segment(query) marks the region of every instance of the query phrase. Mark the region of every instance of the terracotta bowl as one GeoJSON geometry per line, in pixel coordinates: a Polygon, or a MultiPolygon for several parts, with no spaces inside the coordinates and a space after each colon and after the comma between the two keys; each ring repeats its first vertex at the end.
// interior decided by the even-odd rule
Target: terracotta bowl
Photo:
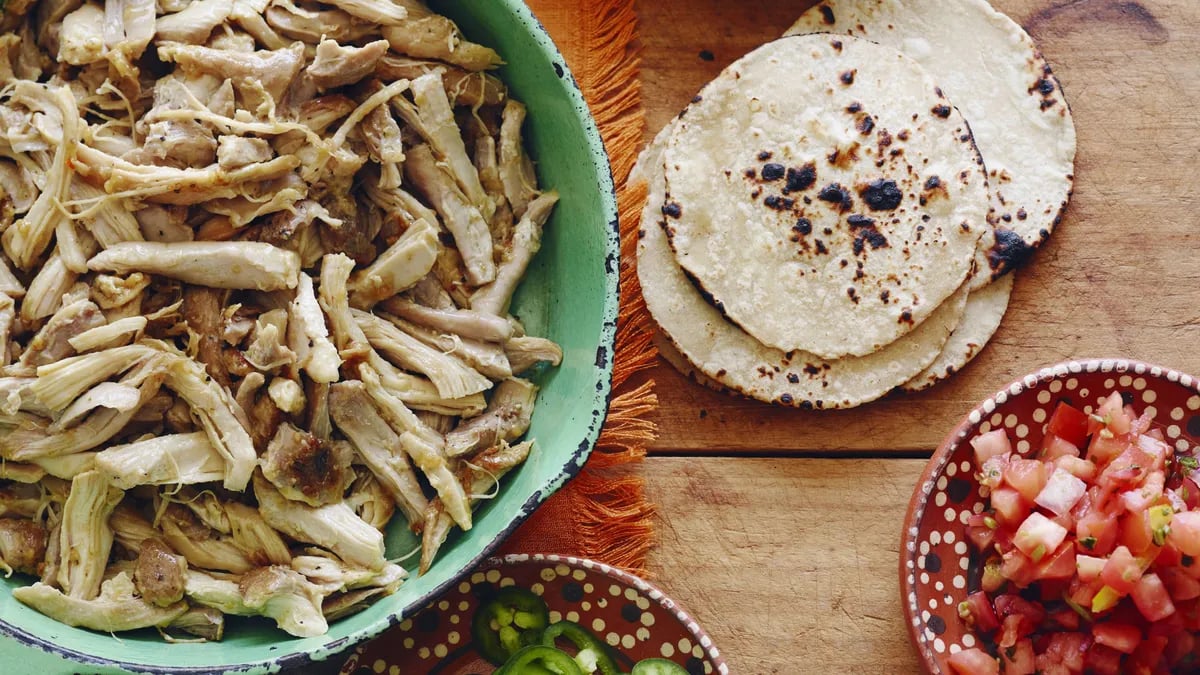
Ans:
{"type": "Polygon", "coordinates": [[[965,523],[970,515],[985,510],[987,491],[976,481],[970,438],[995,428],[1006,428],[1018,452],[1041,446],[1046,422],[1058,401],[1068,400],[1090,414],[1103,396],[1117,389],[1141,412],[1148,411],[1176,449],[1185,450],[1200,442],[1200,382],[1190,375],[1137,361],[1117,359],[1100,359],[1064,362],[1027,375],[982,402],[953,430],[933,455],[913,493],[902,532],[899,567],[902,601],[912,641],[928,673],[951,673],[946,660],[953,653],[982,643],[959,618],[956,606],[980,586],[982,561],[967,541],[965,523]]]}
{"type": "Polygon", "coordinates": [[[542,597],[549,607],[551,622],[564,619],[579,623],[612,646],[618,657],[618,664],[626,673],[636,661],[646,658],[667,658],[685,667],[691,675],[728,675],[729,669],[711,639],[690,615],[655,586],[635,576],[594,561],[555,555],[511,555],[491,560],[437,600],[377,639],[360,647],[342,668],[342,675],[372,675],[378,673],[437,673],[441,675],[475,675],[492,672],[496,668],[483,659],[471,644],[470,623],[482,599],[497,588],[512,585],[531,590],[542,597]]]}

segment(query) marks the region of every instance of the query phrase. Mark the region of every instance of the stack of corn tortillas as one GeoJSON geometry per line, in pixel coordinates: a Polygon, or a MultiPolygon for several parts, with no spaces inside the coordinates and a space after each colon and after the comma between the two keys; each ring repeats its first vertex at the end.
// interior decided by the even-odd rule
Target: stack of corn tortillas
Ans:
{"type": "Polygon", "coordinates": [[[647,304],[660,329],[659,347],[669,362],[704,385],[774,403],[809,408],[847,408],[873,400],[897,388],[920,391],[957,371],[979,352],[1000,324],[1014,283],[1010,271],[1049,237],[1069,199],[1075,150],[1074,125],[1056,80],[1024,30],[980,0],[946,4],[936,0],[827,0],[806,13],[783,39],[760,47],[728,67],[645,149],[630,180],[644,182],[650,195],[642,216],[637,268],[647,304]]]}

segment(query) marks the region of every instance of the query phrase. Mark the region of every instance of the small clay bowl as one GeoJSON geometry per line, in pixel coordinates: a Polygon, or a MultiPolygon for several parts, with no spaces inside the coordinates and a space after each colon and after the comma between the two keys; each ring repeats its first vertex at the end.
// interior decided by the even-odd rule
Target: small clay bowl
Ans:
{"type": "Polygon", "coordinates": [[[515,585],[540,595],[549,607],[551,622],[563,619],[579,623],[613,648],[622,671],[628,672],[636,661],[647,658],[667,658],[683,666],[692,675],[728,675],[729,669],[709,636],[688,613],[651,583],[605,564],[567,556],[522,554],[493,559],[413,616],[373,641],[360,647],[343,666],[341,675],[372,675],[378,673],[437,673],[441,675],[475,675],[492,672],[496,668],[482,658],[471,643],[470,624],[477,607],[497,588],[515,585]]]}
{"type": "Polygon", "coordinates": [[[996,428],[1005,428],[1019,453],[1041,445],[1047,421],[1059,400],[1066,400],[1090,413],[1103,397],[1115,390],[1122,392],[1140,413],[1148,411],[1176,450],[1187,450],[1200,442],[1200,384],[1195,377],[1167,368],[1121,358],[1067,361],[1024,376],[987,399],[971,411],[949,435],[933,455],[913,493],[903,526],[899,562],[901,597],[911,640],[926,670],[932,674],[950,673],[948,656],[962,649],[982,645],[982,639],[971,631],[958,616],[957,606],[972,592],[979,589],[982,561],[966,537],[966,522],[970,515],[985,510],[988,492],[977,481],[970,438],[996,428]]]}

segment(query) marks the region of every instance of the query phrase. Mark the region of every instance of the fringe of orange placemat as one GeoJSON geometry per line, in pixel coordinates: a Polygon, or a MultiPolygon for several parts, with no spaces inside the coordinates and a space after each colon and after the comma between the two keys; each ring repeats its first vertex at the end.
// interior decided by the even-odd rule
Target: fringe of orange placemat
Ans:
{"type": "MultiPolygon", "coordinates": [[[[624,387],[632,375],[653,365],[657,355],[652,340],[651,320],[642,297],[633,261],[640,210],[646,197],[644,185],[618,191],[621,236],[620,303],[613,371],[613,393],[607,418],[592,455],[580,474],[536,511],[505,548],[509,551],[568,553],[597,560],[644,575],[646,555],[654,543],[653,506],[645,499],[642,478],[621,468],[645,458],[646,446],[656,438],[656,426],[647,418],[658,406],[653,380],[634,387],[624,387]]],[[[637,18],[633,0],[594,0],[581,2],[584,23],[583,38],[586,42],[576,60],[568,58],[608,150],[615,184],[621,189],[634,165],[646,123],[640,105],[640,50],[637,44],[637,18]]]]}

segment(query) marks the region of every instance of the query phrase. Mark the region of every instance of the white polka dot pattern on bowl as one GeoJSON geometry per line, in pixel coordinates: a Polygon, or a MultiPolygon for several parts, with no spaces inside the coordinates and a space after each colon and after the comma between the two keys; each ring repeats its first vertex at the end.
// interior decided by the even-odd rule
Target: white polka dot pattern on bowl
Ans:
{"type": "Polygon", "coordinates": [[[671,659],[684,666],[691,675],[728,675],[729,668],[710,638],[689,614],[651,584],[606,564],[564,556],[540,555],[512,555],[488,561],[486,569],[473,573],[470,578],[378,640],[361,647],[342,668],[343,675],[364,675],[381,662],[387,667],[398,663],[404,672],[478,672],[481,667],[489,668],[471,646],[470,626],[477,605],[495,589],[518,584],[543,597],[549,607],[550,622],[565,620],[578,623],[621,652],[620,657],[632,664],[632,658],[658,657],[671,659]]]}
{"type": "Polygon", "coordinates": [[[958,616],[957,605],[979,586],[978,556],[965,542],[965,523],[971,514],[983,512],[990,492],[975,479],[970,438],[993,429],[1005,429],[1018,452],[1027,453],[1040,448],[1048,422],[1058,401],[1067,400],[1089,412],[1110,392],[1117,389],[1140,412],[1147,412],[1179,451],[1192,449],[1200,438],[1200,392],[1193,377],[1165,368],[1115,358],[1067,362],[1043,369],[1011,384],[974,408],[934,454],[915,490],[912,508],[906,518],[900,568],[902,597],[910,626],[910,634],[923,661],[931,673],[949,673],[945,665],[947,656],[980,643],[958,616]]]}

